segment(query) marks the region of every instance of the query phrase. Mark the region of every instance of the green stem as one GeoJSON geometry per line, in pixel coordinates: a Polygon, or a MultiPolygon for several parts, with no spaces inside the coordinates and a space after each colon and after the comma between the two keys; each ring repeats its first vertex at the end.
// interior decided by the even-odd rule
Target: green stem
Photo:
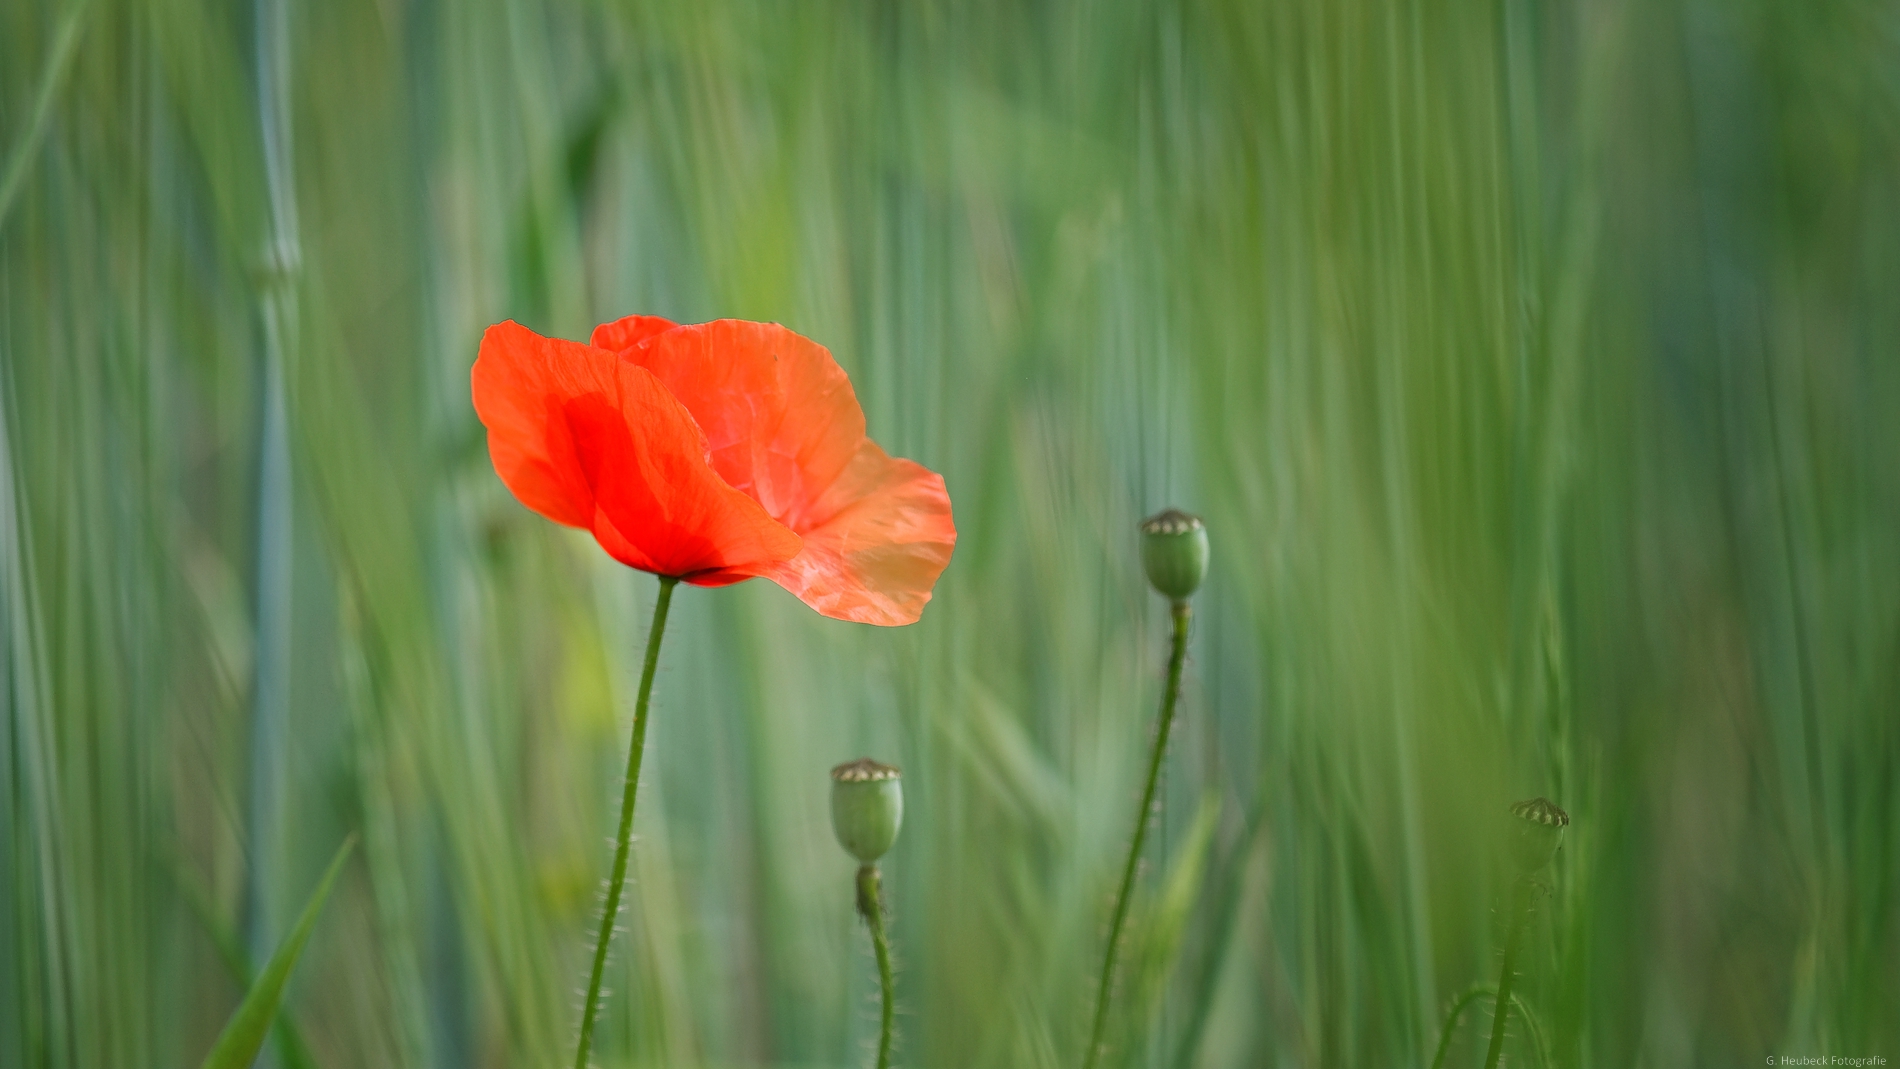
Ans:
{"type": "Polygon", "coordinates": [[[1094,1069],[1099,1059],[1122,929],[1126,921],[1130,898],[1157,788],[1159,775],[1177,705],[1191,613],[1190,603],[1183,599],[1175,601],[1172,608],[1173,632],[1168,674],[1159,723],[1133,836],[1125,863],[1108,936],[1089,1041],[1084,1062],[1085,1069],[1094,1069]]]}
{"type": "Polygon", "coordinates": [[[672,593],[679,579],[662,576],[649,636],[637,699],[623,794],[616,849],[607,898],[596,943],[590,980],[585,999],[575,1069],[586,1069],[606,959],[620,905],[628,861],[637,788],[642,759],[650,696],[672,593]]]}
{"type": "Polygon", "coordinates": [[[879,973],[881,993],[881,1022],[877,1069],[889,1069],[894,1013],[894,986],[887,939],[884,928],[880,876],[876,865],[860,866],[857,876],[857,899],[859,912],[867,923],[872,939],[879,973]]]}
{"type": "Polygon", "coordinates": [[[1531,888],[1528,880],[1520,878],[1515,886],[1511,920],[1507,933],[1496,999],[1493,1026],[1484,1069],[1496,1069],[1501,1056],[1509,1011],[1513,1001],[1511,989],[1515,973],[1515,960],[1523,928],[1530,912],[1531,900],[1531,888]]]}

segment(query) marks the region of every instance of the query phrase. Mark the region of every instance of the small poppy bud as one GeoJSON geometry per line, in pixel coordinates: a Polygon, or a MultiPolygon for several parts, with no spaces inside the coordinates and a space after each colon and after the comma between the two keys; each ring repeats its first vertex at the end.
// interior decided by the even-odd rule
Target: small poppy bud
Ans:
{"type": "Polygon", "coordinates": [[[1545,798],[1540,797],[1514,803],[1509,809],[1516,818],[1511,838],[1511,850],[1513,861],[1521,872],[1527,874],[1539,871],[1551,862],[1561,842],[1563,830],[1569,824],[1569,817],[1563,810],[1545,798]]]}
{"type": "Polygon", "coordinates": [[[1197,590],[1205,574],[1209,555],[1207,535],[1202,520],[1197,516],[1171,508],[1147,519],[1140,525],[1142,562],[1148,579],[1157,591],[1178,602],[1185,601],[1197,590]]]}
{"type": "Polygon", "coordinates": [[[837,765],[831,772],[833,780],[831,809],[834,831],[841,845],[862,863],[870,865],[888,851],[897,836],[902,821],[903,803],[899,769],[866,758],[837,765]]]}

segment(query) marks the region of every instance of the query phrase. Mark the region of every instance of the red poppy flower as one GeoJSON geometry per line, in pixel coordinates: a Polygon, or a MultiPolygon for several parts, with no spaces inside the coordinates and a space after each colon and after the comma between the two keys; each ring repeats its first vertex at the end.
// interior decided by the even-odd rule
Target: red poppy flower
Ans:
{"type": "Polygon", "coordinates": [[[825,348],[777,324],[729,320],[682,326],[651,316],[634,316],[597,327],[590,345],[545,338],[509,320],[486,330],[472,374],[474,406],[486,427],[495,470],[524,505],[559,523],[589,529],[609,555],[634,568],[710,587],[762,576],[775,581],[825,616],[890,626],[916,621],[951,553],[956,536],[943,478],[913,462],[889,456],[865,435],[865,420],[848,379],[825,348]]]}

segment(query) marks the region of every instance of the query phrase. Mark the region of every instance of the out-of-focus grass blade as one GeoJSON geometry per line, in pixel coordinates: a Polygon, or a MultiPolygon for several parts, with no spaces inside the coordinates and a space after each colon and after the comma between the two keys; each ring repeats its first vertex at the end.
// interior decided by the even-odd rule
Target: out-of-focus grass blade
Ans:
{"type": "Polygon", "coordinates": [[[79,38],[87,3],[81,0],[70,11],[61,26],[46,64],[30,117],[23,133],[0,172],[0,224],[4,224],[9,209],[44,130],[46,121],[63,75],[79,38]]]}
{"type": "Polygon", "coordinates": [[[1207,859],[1220,812],[1220,796],[1211,789],[1203,795],[1202,801],[1161,887],[1145,912],[1138,930],[1139,952],[1136,958],[1127,1021],[1126,1041],[1117,1045],[1131,1056],[1146,1034],[1147,1025],[1154,1017],[1179,953],[1190,915],[1200,899],[1207,859]]]}
{"type": "Polygon", "coordinates": [[[273,955],[202,1064],[200,1069],[246,1069],[256,1057],[274,1021],[288,978],[308,939],[323,905],[355,842],[353,833],[341,846],[303,911],[294,930],[273,955]]]}
{"type": "Polygon", "coordinates": [[[1242,898],[1247,886],[1245,871],[1253,861],[1266,814],[1263,795],[1249,816],[1243,833],[1224,858],[1217,857],[1209,862],[1213,870],[1207,881],[1212,901],[1206,947],[1198,974],[1191,983],[1186,1001],[1187,1020],[1179,1035],[1173,1039],[1174,1048],[1170,1063],[1175,1069],[1189,1069],[1195,1063],[1215,1000],[1216,990],[1229,952],[1233,949],[1242,898]]]}

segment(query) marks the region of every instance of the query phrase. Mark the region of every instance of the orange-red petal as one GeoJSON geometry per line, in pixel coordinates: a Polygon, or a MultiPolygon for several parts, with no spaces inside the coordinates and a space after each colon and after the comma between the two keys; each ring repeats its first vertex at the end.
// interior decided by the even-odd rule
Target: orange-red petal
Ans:
{"type": "Polygon", "coordinates": [[[948,494],[942,477],[911,461],[890,457],[867,437],[853,460],[817,503],[816,510],[830,513],[826,521],[802,532],[804,550],[791,560],[713,573],[698,581],[720,582],[752,574],[771,579],[827,617],[890,626],[916,622],[930,598],[935,583],[951,557],[956,537],[948,494]]]}
{"type": "Polygon", "coordinates": [[[590,341],[594,347],[617,353],[632,347],[654,335],[674,328],[677,324],[663,317],[639,315],[631,315],[615,321],[599,325],[592,334],[590,341]]]}
{"type": "MultiPolygon", "coordinates": [[[[652,332],[621,356],[651,371],[693,416],[706,435],[713,467],[730,485],[756,498],[771,516],[805,538],[804,550],[792,560],[727,570],[774,579],[823,615],[871,623],[900,624],[916,621],[949,557],[956,535],[942,478],[911,462],[891,458],[865,435],[865,421],[849,380],[825,348],[777,324],[725,320],[652,332]]],[[[695,581],[731,581],[727,573],[712,573],[695,581]]]]}
{"type": "Polygon", "coordinates": [[[630,566],[664,575],[682,576],[741,567],[762,567],[798,554],[802,541],[789,529],[771,518],[755,500],[727,484],[708,464],[705,439],[688,411],[649,373],[603,349],[544,337],[508,321],[486,332],[472,376],[475,407],[489,431],[490,451],[498,473],[524,504],[558,522],[589,528],[606,552],[630,566]]]}
{"type": "Polygon", "coordinates": [[[848,378],[823,347],[777,324],[722,320],[656,333],[622,356],[652,371],[693,415],[707,437],[713,466],[728,483],[756,498],[773,516],[797,531],[825,519],[810,510],[851,461],[864,437],[865,421],[848,378]]]}
{"type": "Polygon", "coordinates": [[[524,505],[554,521],[571,526],[590,528],[596,511],[593,493],[581,470],[565,419],[559,416],[558,398],[580,395],[612,381],[614,358],[576,343],[543,337],[509,320],[486,330],[470,377],[474,406],[487,431],[491,458],[498,475],[524,505]]]}

